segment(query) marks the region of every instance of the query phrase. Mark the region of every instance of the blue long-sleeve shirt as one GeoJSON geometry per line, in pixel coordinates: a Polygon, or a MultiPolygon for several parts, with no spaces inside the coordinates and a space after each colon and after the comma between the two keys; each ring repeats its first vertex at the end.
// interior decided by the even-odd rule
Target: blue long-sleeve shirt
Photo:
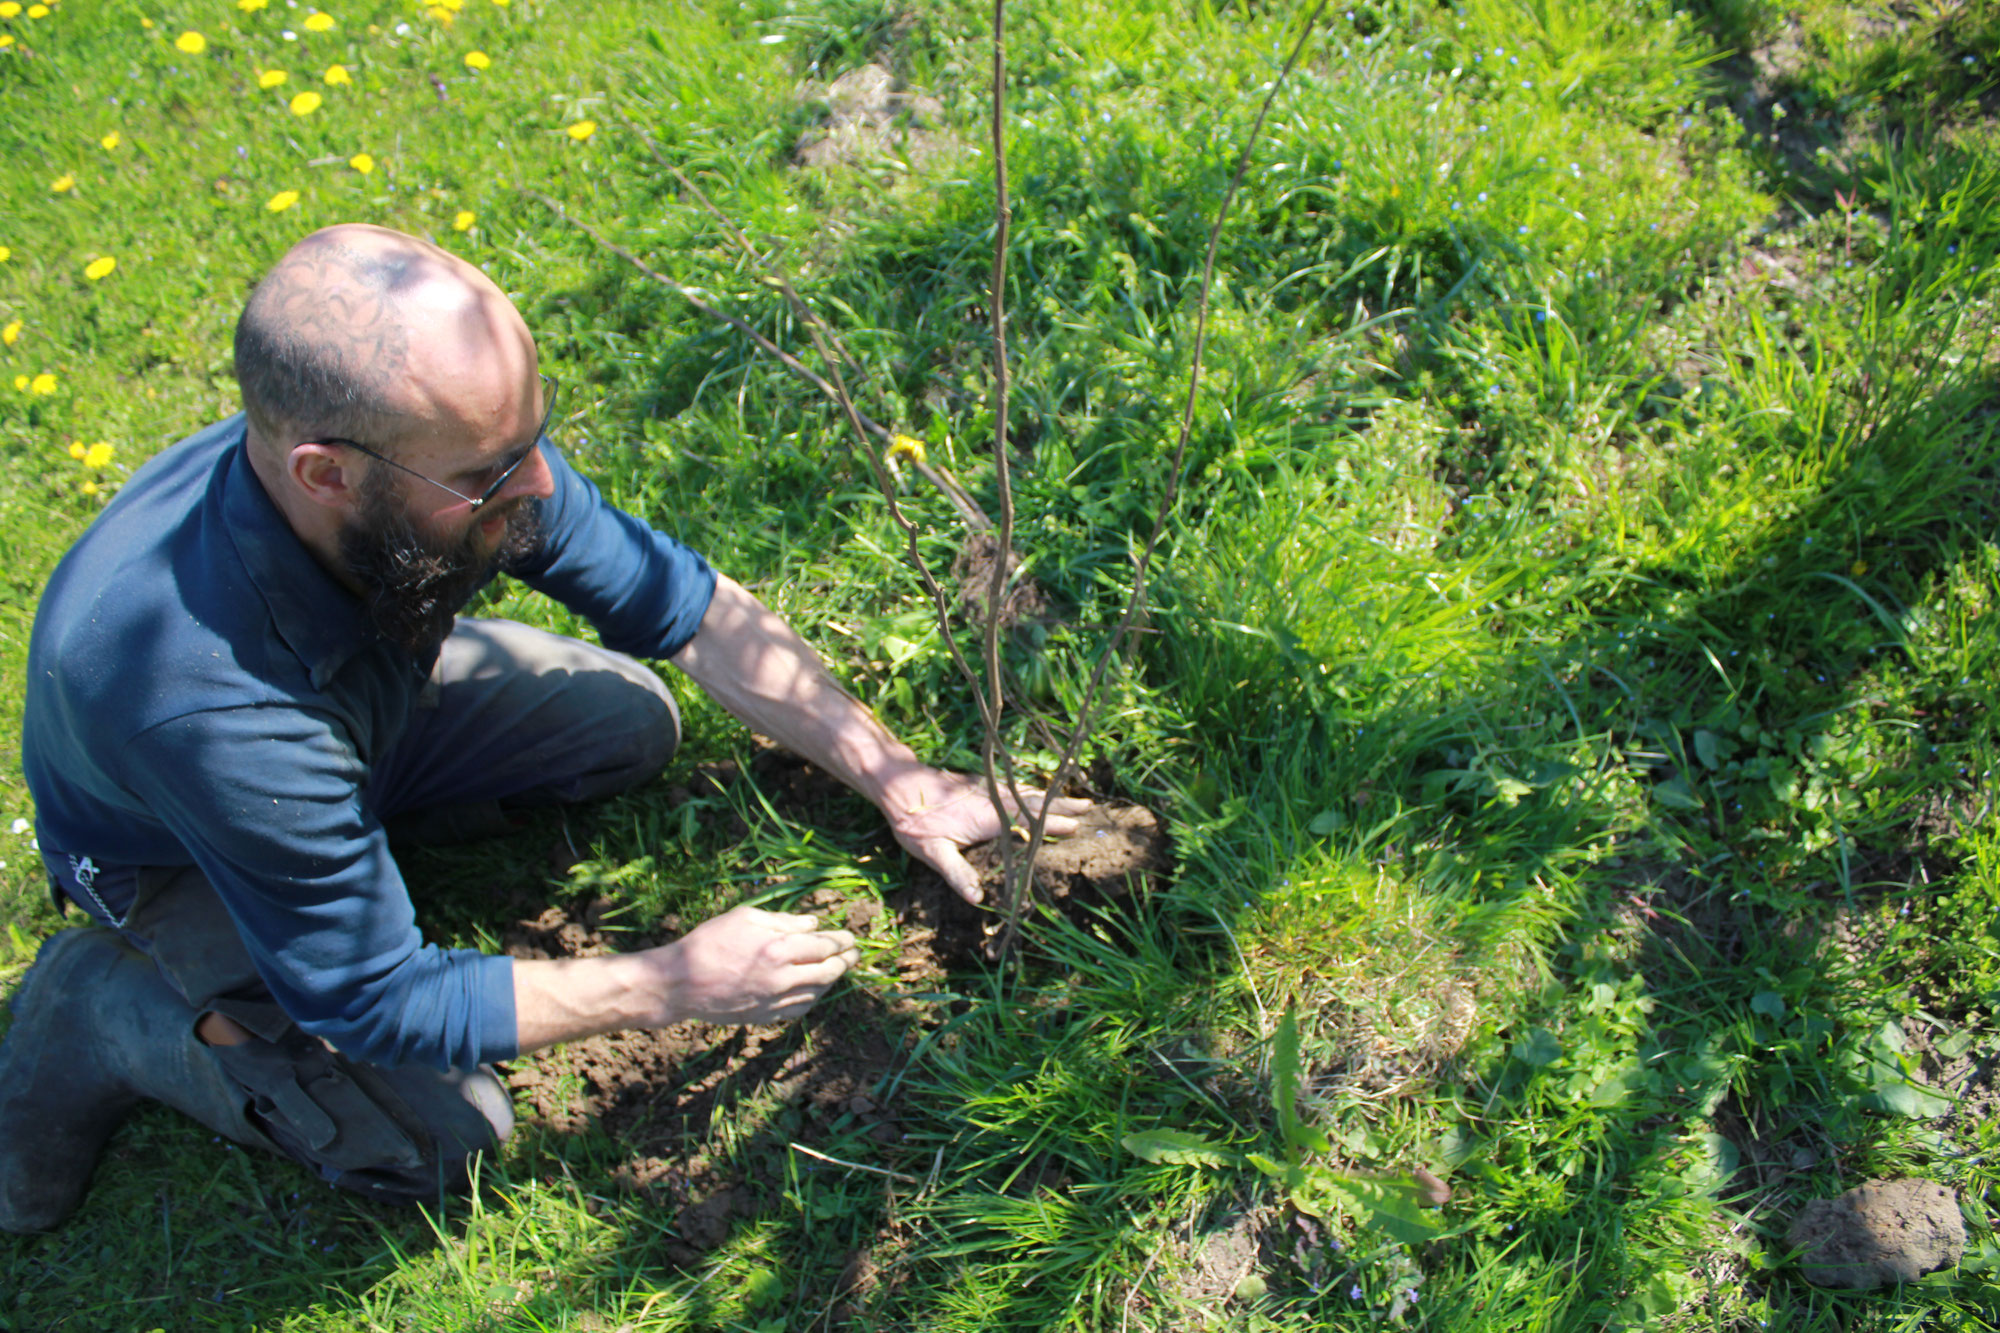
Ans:
{"type": "MultiPolygon", "coordinates": [[[[22,753],[45,864],[70,898],[116,925],[130,909],[137,867],[197,865],[218,892],[272,996],[302,1028],[361,1060],[464,1068],[517,1054],[511,959],[425,945],[368,787],[371,763],[401,732],[431,667],[376,635],[357,597],[337,583],[298,539],[249,466],[240,415],[183,440],[141,467],[58,565],[39,604],[30,650],[22,753]]],[[[541,539],[516,576],[591,620],[606,646],[640,657],[670,657],[695,636],[715,586],[714,572],[688,548],[606,503],[596,488],[545,445],[555,493],[537,504],[541,539]]]]}

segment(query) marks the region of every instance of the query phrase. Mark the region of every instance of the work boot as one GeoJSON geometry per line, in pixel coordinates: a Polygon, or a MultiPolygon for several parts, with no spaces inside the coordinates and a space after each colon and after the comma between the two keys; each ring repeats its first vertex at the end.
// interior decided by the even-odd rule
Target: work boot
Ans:
{"type": "Polygon", "coordinates": [[[161,976],[151,960],[103,927],[60,931],[44,943],[12,1000],[13,1023],[0,1047],[0,1231],[20,1233],[51,1229],[66,1220],[81,1202],[103,1145],[123,1118],[143,1099],[164,1101],[236,1142],[276,1150],[244,1116],[246,1098],[221,1072],[209,1048],[193,1033],[198,1014],[161,976]]]}

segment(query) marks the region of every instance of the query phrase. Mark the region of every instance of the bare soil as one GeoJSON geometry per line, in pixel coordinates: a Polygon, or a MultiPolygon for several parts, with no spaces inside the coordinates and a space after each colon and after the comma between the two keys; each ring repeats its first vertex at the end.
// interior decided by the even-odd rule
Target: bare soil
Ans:
{"type": "MultiPolygon", "coordinates": [[[[857,1131],[878,1145],[868,1166],[921,1174],[924,1163],[902,1161],[898,1098],[883,1094],[888,1075],[908,1059],[924,1027],[940,1022],[950,1001],[938,993],[955,973],[983,966],[998,915],[963,902],[927,869],[913,866],[910,880],[885,906],[895,919],[896,950],[874,966],[895,982],[844,986],[795,1024],[737,1029],[690,1022],[662,1030],[620,1032],[580,1041],[510,1063],[506,1075],[522,1121],[563,1133],[599,1128],[620,1143],[623,1158],[611,1171],[618,1185],[675,1212],[680,1242],[674,1257],[688,1263],[726,1238],[736,1218],[756,1215],[775,1203],[782,1189],[789,1143],[824,1149],[835,1136],[851,1146],[857,1131]],[[713,1131],[727,1121],[737,1148],[725,1155],[713,1131]],[[747,1152],[740,1137],[747,1126],[754,1140],[747,1152]]],[[[1110,902],[1145,889],[1169,864],[1158,818],[1137,807],[1104,806],[1073,837],[1046,843],[1034,869],[1038,895],[1060,908],[1110,902]]],[[[602,924],[617,904],[602,898],[552,907],[515,923],[502,937],[507,953],[524,958],[591,956],[664,944],[696,923],[667,920],[653,933],[605,932],[602,924]]],[[[852,803],[834,779],[792,756],[771,750],[754,762],[761,791],[782,813],[806,823],[835,823],[852,803]]],[[[860,934],[874,934],[885,905],[820,893],[797,905],[860,934]]],[[[990,846],[971,850],[992,901],[999,900],[999,852],[990,846]]],[[[690,784],[726,785],[735,779],[733,765],[705,767],[690,784]]]]}
{"type": "Polygon", "coordinates": [[[883,65],[868,64],[845,73],[825,86],[809,82],[802,87],[800,97],[825,104],[820,122],[801,136],[794,149],[794,160],[802,168],[877,170],[893,175],[922,169],[938,159],[954,156],[963,150],[959,141],[945,126],[944,107],[936,97],[909,86],[883,65]]]}

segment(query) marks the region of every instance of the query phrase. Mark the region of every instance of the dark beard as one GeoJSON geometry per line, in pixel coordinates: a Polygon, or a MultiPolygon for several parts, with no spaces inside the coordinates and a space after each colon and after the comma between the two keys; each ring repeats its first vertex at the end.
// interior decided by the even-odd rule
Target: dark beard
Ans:
{"type": "Polygon", "coordinates": [[[476,527],[456,541],[442,542],[419,531],[403,509],[395,482],[386,478],[387,469],[379,469],[363,481],[356,518],[339,534],[340,555],[349,574],[361,584],[364,608],[377,633],[421,661],[429,660],[449,633],[457,612],[497,571],[511,568],[534,550],[540,536],[534,507],[524,501],[509,519],[497,551],[482,556],[475,547],[476,527]]]}

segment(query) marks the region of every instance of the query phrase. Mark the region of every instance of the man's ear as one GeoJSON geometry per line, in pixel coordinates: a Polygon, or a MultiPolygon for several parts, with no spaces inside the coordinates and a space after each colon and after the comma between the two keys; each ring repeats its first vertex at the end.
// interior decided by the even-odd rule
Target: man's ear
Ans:
{"type": "Polygon", "coordinates": [[[355,454],[340,447],[319,443],[304,443],[293,446],[285,458],[287,475],[299,493],[316,504],[344,511],[354,508],[358,500],[361,471],[355,454]]]}

